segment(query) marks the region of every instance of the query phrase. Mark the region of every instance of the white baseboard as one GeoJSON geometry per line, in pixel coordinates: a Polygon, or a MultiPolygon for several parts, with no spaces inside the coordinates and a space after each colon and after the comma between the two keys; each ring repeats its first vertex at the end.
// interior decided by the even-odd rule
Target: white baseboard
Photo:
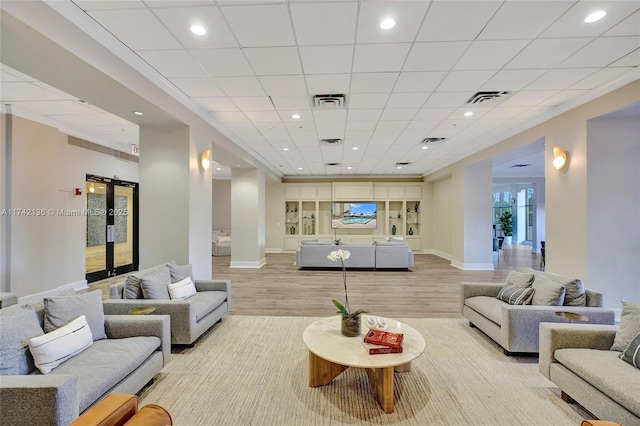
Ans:
{"type": "Polygon", "coordinates": [[[465,263],[454,260],[452,260],[451,263],[452,266],[462,270],[488,270],[493,271],[494,267],[493,263],[465,263]]]}
{"type": "Polygon", "coordinates": [[[452,260],[452,255],[447,253],[443,252],[433,249],[431,249],[429,254],[433,254],[439,257],[443,258],[447,260],[452,260]]]}
{"type": "Polygon", "coordinates": [[[34,294],[22,297],[20,297],[18,303],[21,304],[28,304],[40,302],[46,297],[54,296],[64,294],[73,294],[81,291],[85,291],[89,289],[86,279],[83,280],[67,284],[57,287],[57,288],[34,294]]]}
{"type": "Polygon", "coordinates": [[[249,261],[231,261],[230,264],[230,268],[235,268],[254,269],[258,269],[262,267],[266,264],[266,259],[264,258],[257,262],[249,261]]]}
{"type": "Polygon", "coordinates": [[[283,253],[283,250],[280,248],[265,248],[265,253],[283,253]]]}

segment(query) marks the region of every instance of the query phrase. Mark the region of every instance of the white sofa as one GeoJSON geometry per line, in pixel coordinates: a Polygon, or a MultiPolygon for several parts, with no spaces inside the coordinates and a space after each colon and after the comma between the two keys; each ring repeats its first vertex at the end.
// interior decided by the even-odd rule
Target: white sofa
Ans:
{"type": "Polygon", "coordinates": [[[212,230],[212,256],[231,256],[231,238],[229,230],[212,230]]]}
{"type": "Polygon", "coordinates": [[[340,268],[342,263],[332,261],[327,258],[331,251],[342,249],[350,252],[350,257],[345,263],[346,268],[387,269],[407,269],[414,266],[414,254],[404,241],[367,243],[341,243],[337,246],[334,242],[303,241],[296,253],[296,265],[300,268],[340,268]]]}

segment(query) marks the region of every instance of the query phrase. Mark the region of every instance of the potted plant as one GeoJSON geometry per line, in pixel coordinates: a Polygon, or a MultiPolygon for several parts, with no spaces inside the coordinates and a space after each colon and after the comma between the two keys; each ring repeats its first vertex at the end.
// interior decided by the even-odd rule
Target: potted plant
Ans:
{"type": "Polygon", "coordinates": [[[512,244],[513,226],[513,216],[510,210],[505,210],[498,220],[501,226],[501,230],[505,237],[504,244],[512,244]]]}
{"type": "Polygon", "coordinates": [[[334,305],[339,309],[337,313],[341,314],[341,332],[344,336],[351,337],[357,337],[360,332],[361,314],[367,312],[363,310],[358,310],[351,313],[348,298],[345,261],[350,257],[350,251],[340,249],[331,253],[326,257],[333,261],[340,260],[342,269],[345,297],[345,305],[334,299],[332,301],[334,305]]]}

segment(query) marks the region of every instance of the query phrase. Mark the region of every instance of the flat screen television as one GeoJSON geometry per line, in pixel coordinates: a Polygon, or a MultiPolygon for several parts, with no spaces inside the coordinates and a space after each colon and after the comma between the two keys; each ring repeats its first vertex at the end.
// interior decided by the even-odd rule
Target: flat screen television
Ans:
{"type": "Polygon", "coordinates": [[[377,204],[374,202],[333,202],[331,210],[331,229],[377,229],[377,204]]]}

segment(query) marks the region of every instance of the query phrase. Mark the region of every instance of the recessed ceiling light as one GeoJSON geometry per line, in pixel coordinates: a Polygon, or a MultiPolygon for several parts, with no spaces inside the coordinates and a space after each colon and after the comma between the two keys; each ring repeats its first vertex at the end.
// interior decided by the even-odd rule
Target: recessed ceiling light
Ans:
{"type": "Polygon", "coordinates": [[[289,151],[289,148],[283,148],[283,151],[289,151]]]}
{"type": "Polygon", "coordinates": [[[357,150],[360,148],[357,147],[353,147],[352,150],[357,150]]]}
{"type": "Polygon", "coordinates": [[[399,169],[402,169],[402,166],[398,166],[395,168],[399,169]]]}
{"type": "Polygon", "coordinates": [[[353,168],[350,166],[348,166],[347,169],[350,170],[353,168]]]}
{"type": "Polygon", "coordinates": [[[300,170],[304,169],[301,167],[296,168],[299,170],[300,170]]]}
{"type": "Polygon", "coordinates": [[[385,29],[385,30],[390,29],[394,27],[396,23],[395,20],[391,19],[392,18],[387,18],[380,22],[380,28],[385,29]]]}
{"type": "Polygon", "coordinates": [[[597,21],[601,19],[606,15],[606,11],[598,11],[589,15],[584,21],[586,23],[592,23],[597,21]]]}
{"type": "Polygon", "coordinates": [[[241,165],[240,164],[236,164],[236,167],[241,167],[241,165]]]}
{"type": "Polygon", "coordinates": [[[144,115],[143,114],[143,112],[138,111],[134,111],[134,114],[140,116],[144,115]]]}
{"type": "Polygon", "coordinates": [[[464,114],[465,117],[469,117],[473,115],[474,113],[470,111],[466,112],[464,114]]]}
{"type": "Polygon", "coordinates": [[[206,30],[203,26],[199,25],[195,24],[197,25],[192,25],[191,28],[190,28],[193,33],[197,35],[205,35],[207,31],[206,30]]]}
{"type": "Polygon", "coordinates": [[[421,146],[421,149],[426,150],[430,147],[427,146],[423,146],[422,148],[421,146]]]}
{"type": "Polygon", "coordinates": [[[292,118],[298,120],[296,119],[300,119],[301,116],[298,114],[296,113],[291,116],[292,118]]]}
{"type": "Polygon", "coordinates": [[[217,171],[221,171],[222,169],[219,167],[216,168],[217,171]]]}

